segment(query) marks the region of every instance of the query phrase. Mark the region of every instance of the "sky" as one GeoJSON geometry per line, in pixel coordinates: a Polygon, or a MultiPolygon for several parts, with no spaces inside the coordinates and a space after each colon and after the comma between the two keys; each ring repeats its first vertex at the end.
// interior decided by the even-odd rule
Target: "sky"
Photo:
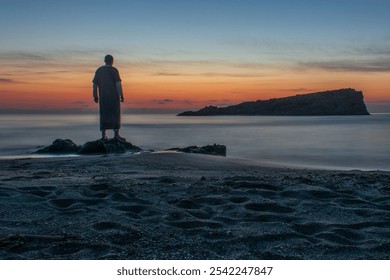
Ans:
{"type": "Polygon", "coordinates": [[[224,106],[246,101],[261,100],[342,88],[354,88],[363,92],[370,112],[390,112],[390,0],[268,0],[114,0],[106,1],[0,0],[0,113],[21,112],[88,112],[97,108],[92,98],[92,79],[97,68],[103,64],[105,54],[112,54],[121,76],[125,100],[122,108],[130,112],[177,112],[197,109],[207,105],[224,106]]]}

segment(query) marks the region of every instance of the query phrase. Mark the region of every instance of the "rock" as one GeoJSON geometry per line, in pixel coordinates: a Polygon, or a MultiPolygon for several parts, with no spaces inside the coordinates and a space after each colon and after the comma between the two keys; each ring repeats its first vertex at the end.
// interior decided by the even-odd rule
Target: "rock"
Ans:
{"type": "Polygon", "coordinates": [[[133,153],[141,151],[142,149],[126,141],[119,140],[115,139],[111,139],[105,140],[100,139],[100,140],[91,141],[84,144],[78,152],[78,154],[97,154],[120,153],[124,153],[131,152],[133,153]]]}
{"type": "Polygon", "coordinates": [[[115,139],[101,140],[97,140],[88,142],[81,146],[76,145],[72,140],[68,139],[56,139],[53,144],[44,148],[38,150],[36,153],[64,154],[103,154],[114,153],[114,154],[131,152],[132,153],[138,152],[142,150],[142,149],[128,142],[115,139]]]}
{"type": "MultiPolygon", "coordinates": [[[[79,146],[69,139],[56,139],[52,145],[39,149],[36,153],[65,154],[78,154],[82,155],[95,154],[111,154],[130,153],[134,153],[142,151],[142,149],[124,140],[113,139],[103,140],[101,139],[87,142],[83,145],[79,146]]],[[[210,155],[226,156],[226,146],[214,144],[201,147],[194,146],[190,146],[185,148],[173,148],[167,150],[189,153],[205,154],[210,155]]]]}
{"type": "Polygon", "coordinates": [[[36,153],[42,153],[61,154],[75,154],[79,151],[81,147],[77,145],[70,139],[56,139],[51,145],[38,150],[36,153]]]}
{"type": "Polygon", "coordinates": [[[222,107],[208,106],[197,111],[189,111],[181,113],[177,116],[201,116],[224,115],[269,115],[292,116],[310,116],[333,115],[369,115],[363,99],[363,93],[349,88],[347,89],[342,89],[299,95],[275,99],[246,102],[226,107],[222,107]]]}
{"type": "Polygon", "coordinates": [[[183,148],[173,148],[167,150],[186,153],[190,153],[203,154],[221,156],[226,156],[226,147],[227,146],[214,144],[215,145],[208,145],[200,147],[196,146],[190,146],[183,148]]]}

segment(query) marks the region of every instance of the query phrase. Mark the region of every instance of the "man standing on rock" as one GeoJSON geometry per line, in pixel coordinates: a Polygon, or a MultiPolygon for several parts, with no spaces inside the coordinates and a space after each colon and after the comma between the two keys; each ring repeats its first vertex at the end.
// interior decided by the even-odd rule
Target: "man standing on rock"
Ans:
{"type": "Polygon", "coordinates": [[[93,96],[95,103],[99,103],[100,123],[100,129],[102,133],[102,139],[107,141],[106,129],[114,129],[114,138],[118,140],[125,141],[125,139],[119,135],[119,130],[121,126],[121,121],[120,102],[124,102],[124,100],[119,72],[113,65],[114,59],[112,55],[106,55],[104,60],[105,64],[97,69],[93,80],[93,96]]]}

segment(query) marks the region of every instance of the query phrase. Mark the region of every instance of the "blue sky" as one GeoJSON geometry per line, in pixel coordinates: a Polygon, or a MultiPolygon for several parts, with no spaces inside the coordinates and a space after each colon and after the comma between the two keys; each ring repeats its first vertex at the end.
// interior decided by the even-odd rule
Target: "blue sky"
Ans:
{"type": "MultiPolygon", "coordinates": [[[[144,52],[166,51],[171,52],[187,52],[193,55],[227,56],[239,45],[249,48],[257,48],[288,57],[290,53],[294,54],[294,48],[302,48],[306,44],[305,55],[309,54],[306,49],[315,48],[330,52],[338,48],[341,53],[351,46],[361,45],[375,49],[384,44],[389,47],[390,36],[389,28],[390,1],[324,1],[320,0],[314,1],[303,0],[275,1],[243,0],[239,1],[225,0],[216,0],[180,1],[176,0],[84,1],[22,1],[1,1],[2,17],[0,18],[2,42],[1,50],[36,50],[41,51],[54,49],[65,50],[94,50],[109,49],[125,51],[140,48],[144,52]]],[[[246,52],[244,47],[240,54],[245,56],[246,52]]]]}

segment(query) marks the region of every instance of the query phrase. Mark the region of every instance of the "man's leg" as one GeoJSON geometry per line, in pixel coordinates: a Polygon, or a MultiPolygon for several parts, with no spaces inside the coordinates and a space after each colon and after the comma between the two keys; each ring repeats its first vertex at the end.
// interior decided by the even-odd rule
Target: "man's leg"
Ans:
{"type": "Polygon", "coordinates": [[[104,129],[101,130],[102,134],[102,138],[100,139],[104,140],[107,140],[108,139],[106,134],[106,130],[104,129]]]}
{"type": "Polygon", "coordinates": [[[126,139],[120,136],[119,133],[119,129],[114,129],[114,138],[118,140],[125,141],[126,141],[126,139]]]}

